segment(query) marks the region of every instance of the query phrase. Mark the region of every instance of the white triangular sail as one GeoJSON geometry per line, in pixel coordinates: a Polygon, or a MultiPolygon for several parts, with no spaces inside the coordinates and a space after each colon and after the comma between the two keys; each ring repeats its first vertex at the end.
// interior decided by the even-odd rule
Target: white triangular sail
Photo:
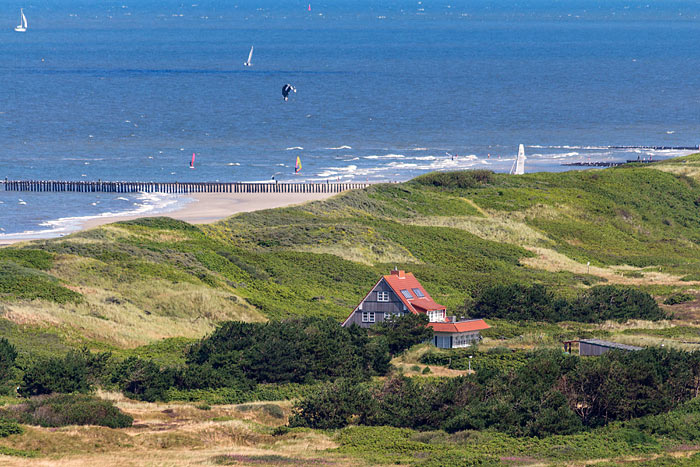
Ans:
{"type": "Polygon", "coordinates": [[[525,162],[526,158],[523,144],[519,145],[518,155],[511,169],[510,174],[520,175],[524,174],[525,162]]]}
{"type": "Polygon", "coordinates": [[[251,62],[253,53],[253,46],[251,46],[251,47],[248,58],[246,62],[244,62],[244,66],[251,66],[251,62]]]}
{"type": "Polygon", "coordinates": [[[18,32],[25,32],[27,29],[28,24],[26,18],[26,17],[23,12],[23,9],[21,9],[20,14],[20,24],[13,29],[18,32]]]}

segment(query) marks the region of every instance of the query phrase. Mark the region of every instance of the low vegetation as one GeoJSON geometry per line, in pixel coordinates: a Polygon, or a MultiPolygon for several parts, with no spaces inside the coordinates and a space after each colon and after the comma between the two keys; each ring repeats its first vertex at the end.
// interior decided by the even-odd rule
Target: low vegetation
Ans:
{"type": "Polygon", "coordinates": [[[541,437],[573,434],[588,428],[604,426],[613,421],[621,421],[668,412],[696,395],[700,389],[700,354],[660,349],[647,349],[636,352],[610,352],[595,359],[582,359],[576,356],[567,356],[558,351],[538,351],[528,355],[525,364],[502,368],[483,367],[473,376],[442,379],[414,379],[398,376],[388,379],[382,384],[361,384],[347,380],[330,383],[317,392],[300,400],[295,406],[290,425],[317,428],[341,428],[350,424],[377,426],[383,425],[421,430],[442,429],[451,433],[464,430],[495,430],[512,436],[541,437]]]}
{"type": "Polygon", "coordinates": [[[57,395],[33,397],[25,402],[11,406],[0,411],[0,417],[16,421],[25,424],[47,427],[60,427],[70,425],[95,425],[113,428],[123,428],[131,426],[133,421],[132,417],[123,413],[110,402],[90,395],[70,394],[57,394],[57,395]]]}
{"type": "Polygon", "coordinates": [[[164,217],[122,222],[61,238],[0,249],[0,402],[0,455],[62,457],[68,448],[115,454],[131,448],[143,453],[188,452],[199,463],[240,464],[304,463],[442,465],[521,463],[556,464],[572,461],[635,459],[667,465],[692,465],[697,459],[700,365],[695,283],[700,265],[700,185],[685,168],[700,165],[700,155],[649,167],[633,166],[597,171],[531,174],[515,177],[483,171],[426,174],[407,183],[378,185],[301,206],[238,215],[216,224],[196,226],[164,217]],[[449,314],[485,318],[491,326],[478,347],[448,351],[414,345],[432,338],[423,318],[412,316],[366,329],[338,327],[378,278],[395,266],[412,271],[449,314]],[[588,359],[562,353],[560,341],[588,337],[608,338],[653,348],[588,359]],[[209,448],[216,438],[255,447],[255,454],[209,448]],[[87,425],[53,432],[41,427],[87,425]],[[309,445],[323,452],[306,454],[309,445]]]}
{"type": "Polygon", "coordinates": [[[570,321],[597,323],[613,320],[623,322],[632,319],[656,321],[668,318],[667,314],[661,309],[650,294],[628,287],[623,288],[609,285],[593,287],[580,293],[573,299],[558,298],[544,286],[537,284],[529,286],[518,284],[498,285],[487,288],[473,301],[468,301],[463,309],[466,314],[478,318],[498,318],[521,321],[529,320],[553,322],[570,321]]]}

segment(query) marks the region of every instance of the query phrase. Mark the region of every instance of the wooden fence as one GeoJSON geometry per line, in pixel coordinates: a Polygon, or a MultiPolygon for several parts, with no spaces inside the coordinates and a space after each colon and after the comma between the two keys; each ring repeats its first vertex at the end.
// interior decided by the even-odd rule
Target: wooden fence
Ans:
{"type": "Polygon", "coordinates": [[[126,182],[104,181],[65,181],[43,180],[8,180],[0,181],[5,191],[42,192],[82,192],[91,193],[96,192],[129,193],[141,192],[152,193],[292,193],[338,193],[344,191],[364,188],[370,185],[369,183],[330,183],[326,182],[318,183],[290,183],[286,182],[274,183],[228,182],[126,182]]]}

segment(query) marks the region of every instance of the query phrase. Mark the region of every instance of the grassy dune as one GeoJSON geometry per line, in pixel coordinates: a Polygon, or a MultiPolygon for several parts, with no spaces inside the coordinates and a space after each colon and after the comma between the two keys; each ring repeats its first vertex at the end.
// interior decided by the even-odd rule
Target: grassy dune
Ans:
{"type": "Polygon", "coordinates": [[[159,404],[130,401],[113,393],[100,393],[101,397],[114,401],[119,408],[134,418],[134,427],[117,430],[94,426],[70,426],[56,429],[26,426],[24,433],[0,439],[0,463],[10,466],[48,465],[59,462],[63,465],[254,465],[266,466],[289,465],[325,465],[344,466],[377,465],[462,466],[468,458],[477,465],[601,465],[655,465],[686,466],[697,465],[700,455],[696,445],[698,412],[683,408],[665,415],[647,417],[625,424],[619,423],[585,433],[544,438],[516,438],[496,432],[463,431],[451,435],[440,431],[420,432],[408,429],[384,427],[350,427],[340,430],[289,429],[285,427],[291,408],[290,402],[257,403],[208,407],[189,404],[159,404]],[[688,427],[674,434],[668,433],[677,423],[688,427]]]}
{"type": "MultiPolygon", "coordinates": [[[[217,322],[230,319],[254,321],[298,315],[345,317],[379,276],[395,266],[414,272],[437,300],[454,310],[486,285],[509,282],[542,283],[565,295],[597,283],[626,283],[663,297],[675,291],[692,290],[700,276],[699,183],[682,171],[700,164],[700,154],[648,167],[632,166],[603,170],[529,174],[521,177],[477,172],[427,174],[407,183],[379,185],[304,205],[242,214],[211,225],[195,226],[163,217],[116,223],[62,238],[36,242],[0,249],[0,310],[3,318],[21,325],[19,329],[42,328],[68,346],[87,345],[106,348],[132,348],[165,337],[198,337],[212,330],[217,322]]],[[[692,319],[693,311],[686,308],[684,317],[692,319]]]]}

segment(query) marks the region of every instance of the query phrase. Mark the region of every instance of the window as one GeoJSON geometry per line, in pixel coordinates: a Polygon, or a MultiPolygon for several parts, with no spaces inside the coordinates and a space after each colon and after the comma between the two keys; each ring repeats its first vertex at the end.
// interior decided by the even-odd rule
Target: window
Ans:
{"type": "Polygon", "coordinates": [[[389,292],[377,292],[377,301],[380,302],[388,302],[389,300],[389,292]]]}
{"type": "Polygon", "coordinates": [[[429,319],[430,322],[440,322],[444,321],[444,312],[441,310],[435,310],[433,311],[429,311],[427,312],[429,319]]]}
{"type": "Polygon", "coordinates": [[[375,313],[373,312],[363,312],[362,315],[362,322],[365,323],[374,323],[375,321],[375,313]]]}
{"type": "Polygon", "coordinates": [[[418,288],[413,288],[412,290],[417,297],[421,298],[425,297],[425,296],[422,291],[418,288]]]}
{"type": "Polygon", "coordinates": [[[402,289],[401,292],[403,296],[407,299],[412,299],[414,298],[412,294],[406,289],[402,289]]]}

